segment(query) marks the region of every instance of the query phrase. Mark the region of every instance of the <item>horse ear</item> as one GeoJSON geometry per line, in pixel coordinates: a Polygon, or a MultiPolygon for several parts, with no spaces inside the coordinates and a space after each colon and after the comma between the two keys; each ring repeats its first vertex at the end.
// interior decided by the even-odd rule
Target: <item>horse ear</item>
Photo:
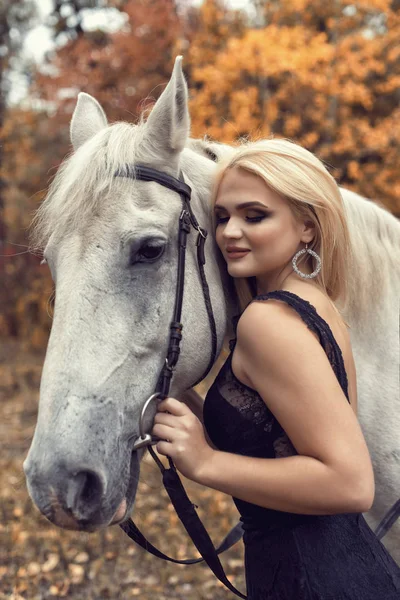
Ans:
{"type": "Polygon", "coordinates": [[[190,127],[190,119],[188,107],[188,88],[182,70],[182,56],[178,56],[175,61],[173,72],[170,81],[156,103],[149,116],[146,125],[146,136],[153,146],[167,155],[180,152],[184,148],[189,135],[190,127]]]}
{"type": "Polygon", "coordinates": [[[236,148],[227,144],[216,142],[212,142],[205,138],[203,139],[196,139],[190,138],[185,146],[198,154],[199,154],[217,163],[221,161],[222,159],[229,158],[235,154],[236,148]]]}
{"type": "Polygon", "coordinates": [[[101,106],[96,99],[87,93],[81,92],[78,96],[77,104],[72,117],[70,128],[70,136],[73,147],[75,151],[84,143],[102,129],[108,125],[106,116],[101,106]]]}

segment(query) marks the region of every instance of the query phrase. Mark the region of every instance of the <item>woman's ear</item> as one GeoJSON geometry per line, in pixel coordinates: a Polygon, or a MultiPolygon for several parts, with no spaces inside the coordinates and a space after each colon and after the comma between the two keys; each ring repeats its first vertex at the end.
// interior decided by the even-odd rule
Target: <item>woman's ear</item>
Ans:
{"type": "Polygon", "coordinates": [[[312,220],[308,219],[308,220],[303,221],[302,225],[301,240],[304,243],[309,243],[315,238],[316,230],[315,224],[312,220]]]}

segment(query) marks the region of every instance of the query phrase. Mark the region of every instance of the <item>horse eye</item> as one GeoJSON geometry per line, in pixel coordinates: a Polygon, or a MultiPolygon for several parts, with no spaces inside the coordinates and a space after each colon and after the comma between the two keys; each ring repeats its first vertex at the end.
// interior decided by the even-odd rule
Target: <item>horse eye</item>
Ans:
{"type": "Polygon", "coordinates": [[[217,163],[218,162],[218,158],[217,156],[210,148],[206,147],[205,150],[205,152],[207,155],[212,161],[217,163]]]}
{"type": "Polygon", "coordinates": [[[164,252],[165,246],[158,244],[156,245],[147,243],[142,246],[141,247],[136,254],[135,258],[133,262],[153,262],[160,258],[164,252]]]}

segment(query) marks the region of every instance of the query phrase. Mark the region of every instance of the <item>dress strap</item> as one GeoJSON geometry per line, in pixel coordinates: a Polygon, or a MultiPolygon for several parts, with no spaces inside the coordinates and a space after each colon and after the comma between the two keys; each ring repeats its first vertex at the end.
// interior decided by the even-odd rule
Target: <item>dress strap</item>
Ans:
{"type": "Polygon", "coordinates": [[[325,351],[338,380],[347,399],[349,400],[348,391],[348,381],[343,358],[342,352],[337,342],[329,325],[318,313],[315,307],[306,300],[294,293],[286,290],[279,290],[256,296],[252,301],[263,301],[271,299],[275,299],[283,301],[293,308],[300,316],[310,330],[317,334],[321,344],[325,351]]]}
{"type": "Polygon", "coordinates": [[[240,320],[241,314],[237,314],[239,315],[234,315],[231,320],[232,327],[234,336],[233,338],[229,340],[229,348],[230,352],[233,352],[237,339],[237,328],[239,320],[240,320]]]}

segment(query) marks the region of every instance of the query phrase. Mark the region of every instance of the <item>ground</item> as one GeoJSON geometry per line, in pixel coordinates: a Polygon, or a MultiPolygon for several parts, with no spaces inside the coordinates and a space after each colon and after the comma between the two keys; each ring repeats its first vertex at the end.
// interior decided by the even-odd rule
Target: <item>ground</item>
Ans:
{"type": "MultiPolygon", "coordinates": [[[[126,600],[140,596],[141,600],[230,600],[235,596],[222,586],[207,567],[202,565],[181,566],[168,563],[146,553],[132,542],[117,526],[92,534],[65,531],[57,528],[42,517],[32,503],[27,492],[22,465],[30,444],[36,419],[39,383],[44,353],[25,352],[21,344],[6,342],[0,351],[0,600],[55,600],[63,598],[74,600],[126,600]]],[[[153,543],[166,553],[179,558],[197,556],[163,489],[159,471],[148,454],[143,464],[136,504],[133,516],[138,526],[153,543]]],[[[239,516],[229,497],[184,480],[190,498],[199,507],[198,511],[216,545],[237,522],[239,516]]],[[[240,541],[234,548],[226,552],[222,561],[229,579],[244,592],[243,546],[240,541]]]]}

